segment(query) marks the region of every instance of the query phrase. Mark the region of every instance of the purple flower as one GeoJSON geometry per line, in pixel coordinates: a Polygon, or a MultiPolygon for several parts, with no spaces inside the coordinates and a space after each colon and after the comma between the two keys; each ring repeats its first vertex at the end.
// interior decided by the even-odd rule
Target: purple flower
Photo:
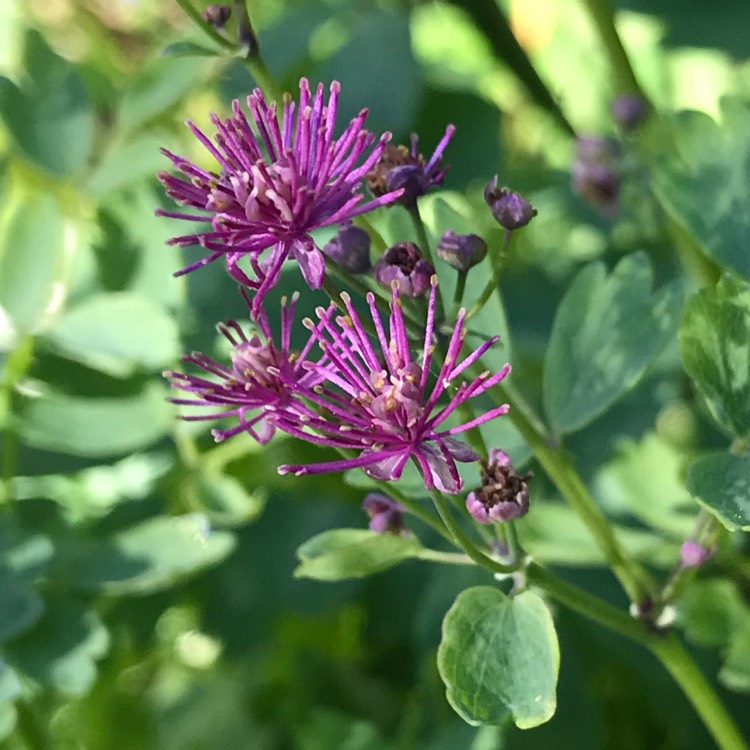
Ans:
{"type": "Polygon", "coordinates": [[[396,201],[410,210],[415,208],[419,197],[423,196],[433,187],[441,184],[448,169],[442,167],[442,155],[455,131],[455,126],[451,124],[447,128],[445,133],[429,160],[425,162],[424,158],[419,152],[419,137],[412,133],[410,150],[404,146],[389,145],[385,147],[379,162],[367,173],[367,185],[375,196],[384,196],[395,190],[403,190],[401,197],[396,201]]]}
{"type": "Polygon", "coordinates": [[[376,262],[374,269],[374,276],[377,283],[389,290],[394,282],[398,284],[399,292],[410,297],[421,297],[431,288],[431,279],[435,272],[434,266],[422,256],[421,250],[413,243],[405,242],[390,246],[376,262]]]}
{"type": "Polygon", "coordinates": [[[370,518],[369,529],[377,533],[389,533],[399,535],[407,533],[403,517],[404,507],[385,494],[379,493],[369,493],[362,503],[362,507],[370,518]]]}
{"type": "Polygon", "coordinates": [[[398,286],[394,284],[388,333],[384,328],[372,293],[367,299],[376,336],[374,345],[348,296],[344,295],[347,314],[334,320],[322,309],[318,311],[320,321],[316,334],[326,356],[325,361],[307,366],[322,379],[312,390],[318,415],[299,420],[291,413],[280,414],[276,423],[279,428],[304,440],[355,452],[357,456],[319,464],[278,467],[280,473],[317,474],[361,467],[372,477],[383,480],[399,479],[407,461],[412,458],[423,474],[426,487],[456,493],[463,487],[455,461],[471,462],[478,459],[477,453],[453,436],[507,413],[509,407],[505,404],[483,412],[477,417],[450,427],[443,425],[457,408],[500,382],[510,370],[509,364],[491,376],[487,371],[470,381],[454,385],[458,377],[479,359],[500,337],[494,336],[460,362],[459,357],[466,334],[464,323],[466,311],[461,309],[436,380],[432,381],[437,278],[433,277],[421,358],[414,357],[407,333],[398,286]],[[452,394],[442,406],[438,402],[450,388],[452,394]]]}
{"type": "Polygon", "coordinates": [[[184,158],[163,150],[185,178],[163,172],[158,174],[169,196],[181,204],[207,213],[156,212],[163,216],[212,223],[209,230],[173,238],[168,244],[183,246],[199,245],[206,249],[206,256],[178,272],[178,276],[224,256],[229,271],[240,283],[256,291],[252,312],[256,316],[266,292],[277,282],[284,261],[290,256],[296,260],[307,283],[314,289],[322,286],[326,260],[309,233],[318,228],[341,223],[400,198],[401,190],[387,192],[368,202],[361,191],[364,177],[380,159],[391,134],[385,133],[366,157],[365,153],[376,137],[363,128],[368,110],[362,110],[336,139],[334,135],[340,84],[334,81],[330,88],[330,98],[325,103],[323,83],[312,96],[307,79],[301,80],[299,105],[286,96],[281,119],[275,103],[267,104],[261,91],[256,88],[247,100],[254,129],[236,99],[233,103],[233,116],[223,121],[214,114],[211,119],[218,132],[214,143],[190,121],[187,125],[219,164],[219,172],[207,171],[184,158]],[[252,278],[238,264],[247,255],[252,278]]]}
{"type": "Polygon", "coordinates": [[[238,424],[228,429],[211,431],[215,440],[220,441],[244,431],[249,432],[261,445],[266,443],[274,436],[276,416],[285,410],[295,413],[303,412],[307,409],[297,398],[320,379],[316,372],[307,368],[309,352],[315,342],[312,336],[300,352],[291,351],[291,334],[295,305],[299,295],[295,292],[289,305],[282,300],[281,323],[281,345],[277,346],[273,341],[267,317],[263,312],[255,319],[261,333],[248,337],[235,320],[216,326],[232,345],[230,367],[221,364],[198,352],[183,357],[183,361],[191,363],[219,379],[213,380],[201,376],[169,371],[164,373],[173,387],[191,394],[193,398],[175,398],[170,400],[177,404],[228,408],[203,415],[182,417],[187,421],[209,420],[231,416],[238,418],[238,424]]]}
{"type": "Polygon", "coordinates": [[[486,524],[507,521],[525,515],[529,508],[529,497],[527,483],[533,474],[519,475],[515,470],[509,456],[501,449],[491,449],[489,456],[489,461],[483,464],[481,474],[482,486],[468,494],[466,505],[469,512],[479,523],[486,524]]]}

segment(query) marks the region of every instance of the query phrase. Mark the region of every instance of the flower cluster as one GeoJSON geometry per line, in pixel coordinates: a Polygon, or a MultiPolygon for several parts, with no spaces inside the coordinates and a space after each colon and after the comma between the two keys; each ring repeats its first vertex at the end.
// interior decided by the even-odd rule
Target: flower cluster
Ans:
{"type": "MultiPolygon", "coordinates": [[[[450,126],[429,161],[422,158],[414,135],[411,148],[387,146],[390,133],[378,139],[363,127],[368,113],[364,110],[335,138],[339,83],[333,82],[327,102],[322,84],[313,92],[302,78],[298,104],[286,96],[280,116],[257,88],[248,98],[250,119],[235,100],[231,118],[211,117],[217,133],[213,142],[191,122],[189,127],[219,166],[212,172],[164,150],[181,175],[159,174],[168,194],[189,210],[159,213],[164,216],[210,224],[205,230],[173,238],[170,244],[203,247],[204,256],[178,273],[185,273],[223,257],[230,275],[240,283],[254,329],[250,333],[234,320],[217,327],[231,345],[228,365],[196,352],[183,359],[196,373],[166,372],[173,387],[184,394],[171,400],[180,405],[207,407],[207,412],[184,417],[193,420],[232,419],[228,427],[212,431],[216,441],[244,432],[266,444],[278,430],[311,443],[338,450],[340,458],[311,464],[279,466],[281,474],[305,475],[359,468],[378,480],[397,480],[411,459],[423,475],[425,487],[456,494],[464,485],[456,464],[481,460],[479,455],[456,436],[508,412],[507,404],[474,410],[468,417],[463,407],[498,384],[511,369],[508,365],[493,373],[479,369],[482,356],[498,341],[495,335],[462,357],[467,334],[465,310],[461,309],[453,326],[438,317],[438,281],[433,265],[412,242],[396,243],[371,266],[369,233],[352,224],[353,217],[396,202],[412,211],[420,198],[443,179],[442,155],[455,130],[450,126]],[[388,293],[366,294],[367,311],[361,317],[349,296],[341,293],[341,304],[316,309],[317,321],[306,319],[307,336],[298,351],[292,346],[297,294],[282,302],[280,336],[275,338],[263,303],[267,292],[277,283],[285,260],[294,258],[310,288],[322,286],[327,255],[341,272],[370,274],[388,293]],[[339,233],[321,251],[311,233],[325,226],[339,226],[339,233]],[[430,293],[427,302],[409,300],[430,293]],[[373,197],[366,198],[365,183],[373,197]]],[[[488,249],[480,236],[445,234],[440,253],[467,255],[466,268],[481,260],[488,249]]],[[[400,507],[386,508],[372,500],[367,507],[378,530],[400,530],[400,507]]]]}

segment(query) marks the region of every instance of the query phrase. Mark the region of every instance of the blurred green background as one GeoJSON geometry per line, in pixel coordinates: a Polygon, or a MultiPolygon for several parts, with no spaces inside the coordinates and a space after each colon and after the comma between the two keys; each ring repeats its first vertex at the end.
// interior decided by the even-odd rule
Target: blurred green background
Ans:
{"type": "MultiPolygon", "coordinates": [[[[213,326],[218,320],[244,316],[243,302],[218,266],[175,280],[171,275],[184,261],[163,242],[183,230],[153,212],[168,205],[154,174],[168,166],[158,147],[205,159],[183,120],[206,126],[210,110],[223,114],[255,84],[241,59],[185,55],[187,42],[206,45],[177,5],[165,0],[3,0],[0,7],[0,369],[4,498],[0,513],[0,741],[7,748],[210,750],[387,750],[522,749],[703,750],[711,743],[679,691],[648,654],[564,611],[556,611],[563,653],[558,713],[550,723],[533,731],[469,728],[449,709],[434,661],[442,617],[460,589],[488,580],[481,571],[409,562],[365,581],[329,584],[293,579],[296,547],[315,533],[337,526],[365,527],[361,489],[332,476],[301,480],[277,476],[274,466],[319,454],[281,438],[262,451],[243,435],[214,450],[205,426],[178,423],[160,372],[189,350],[220,351],[213,326]]],[[[296,91],[298,78],[342,81],[342,118],[369,106],[372,131],[392,130],[397,143],[417,131],[428,153],[451,121],[459,129],[446,154],[450,198],[482,232],[490,231],[480,192],[493,174],[531,199],[540,215],[520,239],[503,282],[517,382],[534,400],[554,310],[572,274],[586,261],[647,248],[667,275],[673,262],[659,250],[659,231],[637,177],[624,186],[622,210],[614,220],[605,218],[570,189],[571,138],[552,116],[537,106],[493,44],[495,29],[476,27],[470,14],[484,2],[252,0],[250,8],[267,65],[286,90],[296,91]]],[[[739,0],[707,4],[693,0],[617,2],[619,27],[642,83],[659,109],[697,109],[718,117],[721,97],[750,91],[750,5],[739,0]]],[[[675,478],[685,455],[720,441],[669,374],[675,351],[626,400],[570,441],[582,471],[623,525],[638,525],[622,496],[635,494],[651,459],[650,487],[684,503],[688,498],[675,478]]],[[[577,0],[515,0],[501,4],[517,37],[574,129],[581,133],[615,134],[609,107],[617,92],[594,30],[577,0]]],[[[560,505],[542,513],[557,498],[538,474],[527,536],[564,575],[622,606],[622,596],[587,541],[569,543],[560,529],[579,530],[560,505]]],[[[633,544],[650,565],[668,567],[686,527],[677,520],[661,537],[633,527],[633,544]]],[[[701,591],[700,615],[718,618],[737,597],[713,587],[701,591]]],[[[747,694],[724,692],[731,711],[750,729],[747,694]]],[[[700,650],[700,664],[713,675],[723,668],[716,650],[700,650]]],[[[750,687],[750,654],[734,656],[741,686],[750,687]]],[[[502,428],[519,461],[529,454],[512,431],[502,428]]],[[[274,298],[299,286],[297,271],[289,271],[274,298]]],[[[321,298],[308,295],[301,305],[308,313],[321,298]]]]}

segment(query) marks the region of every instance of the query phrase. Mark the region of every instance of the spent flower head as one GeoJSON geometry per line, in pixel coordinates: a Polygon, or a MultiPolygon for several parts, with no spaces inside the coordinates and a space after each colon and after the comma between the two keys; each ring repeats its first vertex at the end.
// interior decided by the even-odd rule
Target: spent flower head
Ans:
{"type": "Polygon", "coordinates": [[[379,161],[367,175],[367,185],[375,196],[382,196],[399,189],[404,190],[397,202],[409,209],[415,209],[418,198],[427,194],[431,188],[441,184],[448,170],[442,166],[442,156],[455,131],[455,125],[449,125],[443,137],[427,162],[419,151],[419,137],[412,133],[410,149],[402,145],[386,145],[379,161]]]}
{"type": "Polygon", "coordinates": [[[530,202],[517,193],[506,187],[499,187],[497,174],[487,185],[484,192],[485,200],[497,222],[507,230],[515,230],[527,225],[537,214],[530,202]]]}
{"type": "Polygon", "coordinates": [[[403,535],[408,533],[403,515],[404,509],[402,505],[383,493],[370,493],[365,498],[362,504],[362,508],[370,517],[369,529],[377,533],[387,533],[399,535],[403,535]]]}
{"type": "Polygon", "coordinates": [[[397,480],[408,460],[412,458],[423,475],[426,487],[456,493],[463,485],[455,462],[478,461],[478,455],[468,446],[456,439],[456,435],[507,413],[508,404],[494,407],[465,422],[447,426],[446,421],[461,406],[499,383],[511,369],[507,364],[497,373],[482,372],[478,377],[458,382],[460,376],[484,354],[500,337],[494,336],[459,362],[467,330],[464,325],[466,310],[460,311],[436,378],[431,375],[433,364],[438,365],[434,344],[437,278],[433,276],[421,356],[415,356],[408,336],[398,285],[394,283],[388,332],[384,327],[373,294],[367,297],[375,337],[373,342],[347,294],[343,296],[346,314],[334,319],[323,309],[317,310],[320,321],[314,333],[324,350],[325,360],[307,365],[321,380],[312,390],[318,414],[299,419],[292,413],[280,414],[276,424],[283,430],[304,440],[358,454],[325,463],[279,467],[279,472],[306,475],[363,468],[368,475],[381,480],[397,480]]]}
{"type": "Polygon", "coordinates": [[[216,326],[231,344],[230,356],[231,366],[224,365],[198,352],[183,357],[183,361],[196,366],[205,372],[207,376],[168,371],[164,373],[174,388],[191,394],[192,398],[172,398],[172,402],[180,405],[213,407],[208,414],[182,416],[187,421],[210,420],[234,416],[238,424],[226,429],[212,431],[214,438],[219,441],[245,431],[262,444],[266,443],[274,436],[276,415],[285,410],[297,413],[305,410],[299,396],[321,379],[315,371],[307,368],[308,358],[314,342],[312,336],[300,352],[291,349],[291,335],[296,301],[299,295],[295,293],[290,303],[282,300],[280,345],[274,342],[267,317],[263,312],[255,318],[260,332],[248,336],[239,324],[233,320],[216,326]]]}
{"type": "Polygon", "coordinates": [[[571,166],[572,187],[578,194],[598,208],[606,215],[614,217],[618,208],[620,188],[620,180],[618,172],[618,145],[614,140],[595,136],[581,136],[576,141],[576,154],[571,166]]]}
{"type": "Polygon", "coordinates": [[[479,523],[485,524],[506,521],[525,515],[529,508],[529,496],[527,482],[532,478],[532,474],[518,475],[507,453],[499,449],[491,449],[489,455],[489,460],[482,465],[481,478],[482,486],[468,494],[466,505],[469,512],[479,523]]]}
{"type": "Polygon", "coordinates": [[[484,239],[475,234],[462,235],[448,229],[443,235],[435,251],[437,256],[458,271],[465,272],[482,261],[487,256],[487,245],[484,239]]]}
{"type": "Polygon", "coordinates": [[[403,242],[389,247],[385,252],[376,262],[374,268],[374,277],[378,284],[387,289],[391,288],[394,282],[398,284],[399,292],[405,296],[414,297],[420,297],[427,293],[431,286],[431,280],[435,272],[434,266],[424,258],[420,249],[416,244],[409,242],[403,242]]]}
{"type": "Polygon", "coordinates": [[[371,269],[370,254],[371,238],[368,232],[353,225],[349,225],[342,228],[333,239],[324,246],[323,253],[345,269],[355,274],[365,273],[371,269]]]}
{"type": "Polygon", "coordinates": [[[169,243],[181,246],[201,245],[207,254],[177,273],[183,274],[223,257],[233,278],[256,292],[252,312],[257,315],[266,292],[277,283],[285,259],[295,258],[308,285],[319,289],[325,274],[325,258],[310,234],[316,228],[345,223],[353,217],[400,198],[402,190],[387,191],[368,202],[362,190],[364,177],[380,159],[391,134],[385,133],[371,150],[376,137],[364,128],[368,110],[362,110],[336,139],[335,132],[340,84],[334,80],[326,103],[323,83],[312,93],[306,78],[301,80],[299,104],[286,95],[280,118],[275,103],[268,104],[258,88],[248,97],[249,119],[236,99],[233,103],[233,115],[224,121],[214,114],[210,118],[217,131],[214,143],[192,122],[187,125],[219,165],[216,171],[210,171],[163,149],[183,177],[164,172],[159,175],[168,195],[179,203],[202,213],[158,211],[160,215],[192,221],[210,222],[210,229],[173,238],[169,243]]]}

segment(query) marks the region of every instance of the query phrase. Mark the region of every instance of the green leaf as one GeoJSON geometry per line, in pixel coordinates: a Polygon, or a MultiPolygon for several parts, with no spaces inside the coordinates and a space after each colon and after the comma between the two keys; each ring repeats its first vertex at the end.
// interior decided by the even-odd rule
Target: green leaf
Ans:
{"type": "Polygon", "coordinates": [[[92,611],[87,610],[82,603],[69,599],[54,598],[49,600],[46,614],[33,630],[27,632],[7,647],[8,661],[19,671],[34,680],[52,687],[68,696],[80,696],[86,694],[96,679],[96,661],[105,654],[109,646],[109,636],[98,616],[92,611]]]}
{"type": "Polygon", "coordinates": [[[518,728],[527,729],[545,723],[553,716],[556,708],[556,689],[559,667],[559,648],[553,621],[543,599],[528,590],[511,598],[495,587],[478,586],[462,591],[444,618],[442,639],[438,652],[438,669],[447,689],[448,700],[465,721],[474,725],[501,724],[510,714],[518,728]]]}
{"type": "Polygon", "coordinates": [[[689,300],[680,331],[680,345],[685,368],[695,383],[713,417],[723,429],[740,438],[750,437],[750,285],[740,280],[725,275],[714,289],[703,289],[689,300]]]}
{"type": "Polygon", "coordinates": [[[235,545],[235,538],[230,532],[214,531],[207,527],[206,518],[199,513],[178,517],[161,517],[153,518],[118,533],[108,539],[80,543],[69,552],[70,579],[76,587],[86,591],[99,591],[114,595],[132,594],[141,595],[169,588],[180,580],[219,563],[231,553],[235,545]]]}
{"type": "Polygon", "coordinates": [[[3,604],[0,608],[0,642],[10,639],[29,629],[42,616],[44,609],[44,603],[40,596],[26,584],[16,577],[9,574],[0,572],[0,600],[3,604]]]}
{"type": "Polygon", "coordinates": [[[19,414],[19,432],[29,445],[72,455],[94,458],[109,457],[131,452],[148,446],[167,434],[173,424],[173,409],[166,399],[166,389],[158,383],[151,383],[140,393],[132,397],[90,399],[51,394],[27,400],[19,414]]]}
{"type": "Polygon", "coordinates": [[[158,305],[149,299],[130,292],[96,294],[66,313],[47,334],[46,339],[69,358],[116,377],[129,377],[139,368],[158,370],[171,363],[180,355],[179,333],[174,319],[158,305]]]}
{"type": "Polygon", "coordinates": [[[745,277],[750,277],[750,254],[747,249],[750,232],[750,216],[746,210],[746,186],[750,180],[750,112],[746,105],[725,100],[721,127],[706,115],[698,112],[682,112],[675,116],[668,134],[678,153],[662,161],[654,171],[653,188],[657,198],[669,215],[698,243],[702,250],[728,269],[733,270],[745,277]]]}
{"type": "Polygon", "coordinates": [[[79,171],[86,165],[93,143],[94,131],[94,119],[83,80],[74,65],[53,53],[38,32],[29,30],[25,43],[25,69],[28,77],[19,88],[8,79],[0,78],[0,111],[9,131],[22,151],[39,166],[54,174],[69,175],[79,171]]]}
{"type": "Polygon", "coordinates": [[[404,560],[418,556],[422,547],[417,537],[382,534],[362,529],[333,529],[317,535],[308,540],[297,549],[297,556],[300,562],[294,572],[295,577],[310,578],[327,581],[334,581],[365,577],[393,566],[404,560]]]}
{"type": "Polygon", "coordinates": [[[21,692],[21,686],[16,672],[0,660],[0,740],[4,739],[10,735],[14,728],[16,723],[16,712],[13,702],[21,692]]]}
{"type": "Polygon", "coordinates": [[[621,508],[625,508],[647,525],[681,541],[689,535],[694,525],[697,510],[684,486],[683,476],[686,457],[671,444],[656,433],[646,433],[640,442],[624,441],[618,448],[618,455],[596,476],[597,495],[621,508]]]}
{"type": "Polygon", "coordinates": [[[237,526],[247,524],[259,517],[265,506],[266,497],[262,489],[250,492],[238,479],[215,471],[204,471],[199,474],[195,488],[195,503],[198,510],[206,514],[212,523],[224,526],[237,526]]]}
{"type": "Polygon", "coordinates": [[[53,297],[56,284],[62,275],[64,222],[54,198],[48,195],[36,195],[29,197],[14,207],[1,233],[0,248],[0,306],[10,317],[17,334],[32,332],[41,320],[53,297]]]}
{"type": "Polygon", "coordinates": [[[608,276],[602,263],[589,264],[575,277],[558,308],[545,361],[543,388],[545,407],[553,428],[557,434],[571,432],[585,426],[636,385],[654,359],[666,346],[676,333],[681,305],[681,291],[674,283],[653,293],[653,276],[650,261],[644,253],[638,252],[623,259],[608,276]]]}
{"type": "Polygon", "coordinates": [[[730,530],[744,529],[750,531],[750,454],[736,455],[722,452],[705,455],[695,460],[688,468],[686,482],[689,491],[730,530]]]}

